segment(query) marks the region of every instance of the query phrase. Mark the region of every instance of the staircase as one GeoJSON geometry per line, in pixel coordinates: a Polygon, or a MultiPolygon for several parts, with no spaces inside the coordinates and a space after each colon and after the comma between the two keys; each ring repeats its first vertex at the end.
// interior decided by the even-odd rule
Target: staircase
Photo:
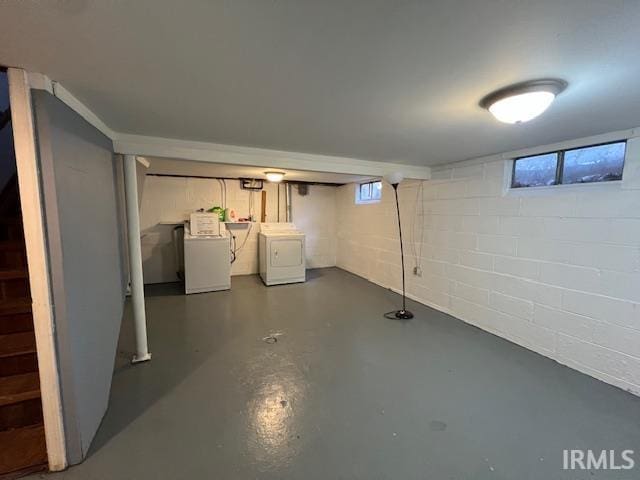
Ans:
{"type": "Polygon", "coordinates": [[[17,179],[15,175],[0,194],[0,479],[4,480],[45,469],[47,461],[33,320],[31,312],[31,302],[17,179]]]}

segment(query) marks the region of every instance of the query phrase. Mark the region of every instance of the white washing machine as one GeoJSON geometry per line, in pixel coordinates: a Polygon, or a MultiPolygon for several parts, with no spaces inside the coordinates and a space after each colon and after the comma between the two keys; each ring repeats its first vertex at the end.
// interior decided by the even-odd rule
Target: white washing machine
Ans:
{"type": "Polygon", "coordinates": [[[293,223],[262,223],[259,235],[259,274],[266,285],[273,285],[302,282],[306,281],[305,234],[297,229],[293,223]]]}
{"type": "Polygon", "coordinates": [[[225,232],[221,235],[191,235],[189,225],[185,223],[184,238],[184,264],[185,294],[199,293],[231,289],[230,275],[231,269],[230,236],[225,232]]]}

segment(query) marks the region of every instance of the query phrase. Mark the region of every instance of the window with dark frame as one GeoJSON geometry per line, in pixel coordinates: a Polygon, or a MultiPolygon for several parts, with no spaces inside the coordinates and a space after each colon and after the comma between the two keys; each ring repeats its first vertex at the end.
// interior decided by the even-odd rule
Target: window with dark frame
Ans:
{"type": "Polygon", "coordinates": [[[626,148],[626,140],[608,143],[568,149],[515,159],[513,165],[511,188],[520,188],[555,185],[614,181],[622,179],[626,148]]]}
{"type": "Polygon", "coordinates": [[[372,181],[359,184],[358,186],[356,202],[359,203],[365,203],[376,202],[381,199],[382,185],[382,181],[372,181]]]}

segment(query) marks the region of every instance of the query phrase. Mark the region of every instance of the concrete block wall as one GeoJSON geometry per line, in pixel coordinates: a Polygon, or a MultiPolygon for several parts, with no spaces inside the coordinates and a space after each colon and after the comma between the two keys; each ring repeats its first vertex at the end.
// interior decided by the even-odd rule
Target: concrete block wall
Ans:
{"type": "MultiPolygon", "coordinates": [[[[190,213],[202,208],[210,208],[214,205],[222,205],[222,190],[218,181],[210,179],[165,177],[147,175],[144,182],[141,211],[142,251],[145,283],[160,283],[177,281],[177,267],[172,233],[174,226],[162,222],[185,221],[190,213]]],[[[307,263],[309,268],[335,266],[335,218],[333,214],[335,209],[336,187],[311,185],[307,196],[300,196],[296,188],[292,188],[292,210],[293,220],[307,235],[307,263]]],[[[257,247],[259,223],[254,223],[250,231],[246,226],[232,226],[239,247],[244,243],[232,267],[232,275],[254,274],[258,272],[258,258],[257,247]]],[[[261,192],[251,193],[240,188],[239,180],[226,180],[227,207],[236,210],[239,217],[249,216],[249,198],[253,196],[252,212],[259,218],[261,210],[261,192]]],[[[277,199],[277,185],[264,182],[267,193],[266,222],[278,222],[277,199]]],[[[280,190],[280,220],[285,222],[285,203],[284,184],[280,190]]]]}
{"type": "Polygon", "coordinates": [[[336,266],[336,219],[335,215],[336,207],[337,188],[330,186],[318,186],[310,185],[308,189],[308,194],[303,196],[299,195],[296,186],[292,186],[292,217],[296,227],[305,232],[307,268],[318,268],[336,266]]]}
{"type": "MultiPolygon", "coordinates": [[[[640,167],[640,141],[629,140],[623,181],[600,184],[549,187],[514,190],[508,189],[511,161],[499,156],[434,168],[432,181],[423,182],[403,182],[400,187],[409,295],[414,299],[604,381],[640,395],[640,167]],[[416,264],[422,268],[422,276],[415,276],[411,270],[416,264]]],[[[337,200],[338,224],[337,265],[381,285],[398,290],[401,286],[397,234],[392,188],[385,184],[381,204],[355,205],[355,185],[340,187],[337,200]]]]}

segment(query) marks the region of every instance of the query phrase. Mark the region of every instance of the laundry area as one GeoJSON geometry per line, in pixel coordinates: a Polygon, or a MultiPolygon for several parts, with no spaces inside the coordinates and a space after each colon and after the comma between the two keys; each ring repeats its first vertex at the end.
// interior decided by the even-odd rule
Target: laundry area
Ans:
{"type": "Polygon", "coordinates": [[[231,289],[231,276],[258,274],[265,286],[305,282],[307,269],[334,267],[336,260],[336,196],[338,187],[350,182],[361,180],[362,176],[331,174],[290,170],[265,171],[261,168],[155,158],[140,158],[138,162],[142,259],[145,285],[184,282],[185,295],[231,289]]]}

